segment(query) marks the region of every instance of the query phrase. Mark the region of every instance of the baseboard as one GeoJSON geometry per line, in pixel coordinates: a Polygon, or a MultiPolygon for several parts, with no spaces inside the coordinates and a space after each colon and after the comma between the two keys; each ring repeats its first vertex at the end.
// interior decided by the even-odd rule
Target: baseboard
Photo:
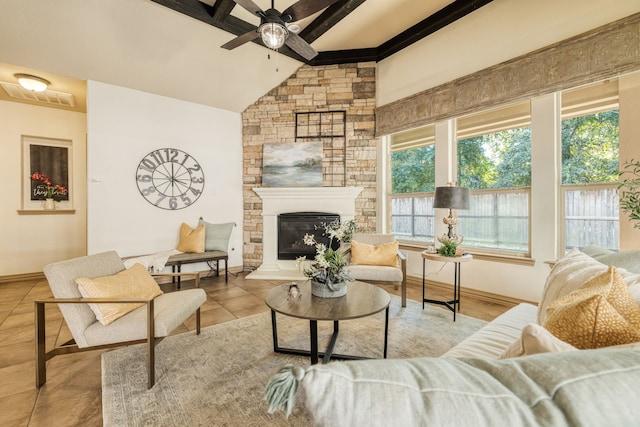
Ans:
{"type": "Polygon", "coordinates": [[[0,284],[3,283],[36,280],[40,280],[45,279],[44,272],[35,272],[33,273],[27,273],[12,275],[0,276],[0,284]]]}
{"type": "MultiPolygon", "coordinates": [[[[475,289],[472,289],[461,286],[461,294],[471,296],[479,300],[498,304],[515,306],[521,303],[525,303],[538,304],[534,302],[497,294],[475,289]]],[[[425,283],[432,287],[447,290],[453,293],[453,284],[426,279],[425,283]]],[[[421,288],[422,288],[422,277],[407,276],[407,285],[415,286],[421,288]]]]}

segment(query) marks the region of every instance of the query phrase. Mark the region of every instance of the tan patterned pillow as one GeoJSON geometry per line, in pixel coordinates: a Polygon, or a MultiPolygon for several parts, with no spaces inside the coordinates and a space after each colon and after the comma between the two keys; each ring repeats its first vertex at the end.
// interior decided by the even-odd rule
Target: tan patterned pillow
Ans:
{"type": "Polygon", "coordinates": [[[576,290],[554,301],[548,305],[546,322],[543,326],[561,340],[581,349],[598,348],[640,341],[640,308],[633,298],[619,273],[615,267],[610,267],[607,271],[593,278],[576,290]]]}
{"type": "Polygon", "coordinates": [[[185,223],[182,223],[180,229],[179,243],[176,249],[179,251],[187,253],[201,253],[205,252],[205,225],[201,223],[197,228],[193,229],[185,223]]]}
{"type": "Polygon", "coordinates": [[[399,242],[394,242],[384,243],[376,245],[371,245],[351,240],[351,254],[350,263],[360,265],[369,265],[384,266],[399,267],[398,262],[398,256],[399,242]]]}
{"type": "MultiPolygon", "coordinates": [[[[80,293],[85,298],[127,298],[136,299],[140,298],[151,299],[163,293],[157,283],[142,264],[135,263],[132,267],[114,275],[94,278],[86,278],[82,277],[76,279],[80,293]]],[[[128,313],[145,304],[142,303],[126,303],[120,304],[88,304],[98,321],[105,326],[128,313]]]]}

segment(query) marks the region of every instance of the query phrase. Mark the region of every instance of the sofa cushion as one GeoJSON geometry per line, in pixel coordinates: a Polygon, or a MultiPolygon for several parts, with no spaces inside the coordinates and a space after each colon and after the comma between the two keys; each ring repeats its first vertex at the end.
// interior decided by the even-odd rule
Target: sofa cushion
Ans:
{"type": "Polygon", "coordinates": [[[189,253],[201,253],[205,252],[205,226],[203,223],[194,229],[182,222],[180,229],[179,236],[179,242],[177,248],[178,251],[189,253]]]}
{"type": "MultiPolygon", "coordinates": [[[[132,267],[114,275],[92,278],[80,277],[75,280],[78,286],[81,295],[85,298],[110,298],[151,299],[163,293],[154,279],[141,264],[135,263],[132,267]]],[[[107,303],[103,304],[89,304],[97,319],[103,325],[108,325],[117,319],[145,304],[142,303],[126,303],[120,304],[107,303]]]]}
{"type": "Polygon", "coordinates": [[[393,242],[383,243],[376,245],[372,245],[352,240],[351,243],[351,253],[350,264],[382,266],[399,267],[398,262],[398,252],[399,246],[398,242],[393,242]]]}
{"type": "Polygon", "coordinates": [[[632,273],[640,274],[640,250],[635,250],[615,252],[597,245],[592,244],[582,249],[582,252],[588,255],[598,261],[606,265],[622,268],[632,273]]]}
{"type": "MultiPolygon", "coordinates": [[[[576,249],[571,249],[566,255],[557,260],[548,277],[540,300],[537,320],[537,324],[544,325],[547,316],[546,309],[551,302],[572,292],[580,287],[594,277],[605,272],[608,267],[589,256],[576,249]]],[[[640,274],[631,273],[623,269],[618,269],[636,302],[640,303],[640,274]]]]}
{"type": "Polygon", "coordinates": [[[578,348],[585,349],[603,347],[640,341],[640,308],[633,298],[618,271],[615,267],[609,267],[607,271],[595,277],[573,292],[552,302],[547,308],[547,315],[544,327],[560,339],[578,348]]]}
{"type": "Polygon", "coordinates": [[[301,382],[307,408],[313,416],[315,425],[338,426],[437,426],[452,425],[477,427],[503,425],[515,426],[614,425],[635,425],[640,417],[640,406],[636,404],[635,390],[640,380],[640,365],[637,351],[601,349],[560,353],[549,353],[503,360],[432,358],[373,360],[315,365],[308,368],[301,382]]]}
{"type": "Polygon", "coordinates": [[[200,218],[199,221],[199,225],[205,225],[205,251],[220,251],[227,252],[228,250],[230,236],[234,226],[233,222],[217,224],[207,222],[200,218]]]}
{"type": "Polygon", "coordinates": [[[534,323],[530,323],[523,328],[521,333],[521,337],[512,343],[501,356],[500,358],[506,358],[526,356],[540,353],[578,350],[573,346],[563,341],[558,338],[549,331],[541,326],[534,323]]]}
{"type": "Polygon", "coordinates": [[[537,306],[527,303],[522,303],[502,314],[475,333],[448,351],[442,356],[459,358],[464,357],[480,357],[484,358],[497,359],[504,353],[506,348],[520,337],[523,327],[530,323],[535,322],[537,310],[537,306]]]}

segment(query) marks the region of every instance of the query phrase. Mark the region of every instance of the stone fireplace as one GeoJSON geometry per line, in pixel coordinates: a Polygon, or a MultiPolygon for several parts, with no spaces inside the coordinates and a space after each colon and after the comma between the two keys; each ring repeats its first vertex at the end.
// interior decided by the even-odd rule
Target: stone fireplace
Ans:
{"type": "Polygon", "coordinates": [[[278,259],[278,214],[312,211],[330,213],[338,215],[342,221],[348,221],[355,218],[355,202],[363,187],[323,187],[301,188],[276,188],[260,187],[252,189],[262,200],[263,236],[263,257],[262,264],[253,272],[246,277],[251,279],[292,280],[301,280],[305,277],[296,268],[296,261],[278,259]]]}

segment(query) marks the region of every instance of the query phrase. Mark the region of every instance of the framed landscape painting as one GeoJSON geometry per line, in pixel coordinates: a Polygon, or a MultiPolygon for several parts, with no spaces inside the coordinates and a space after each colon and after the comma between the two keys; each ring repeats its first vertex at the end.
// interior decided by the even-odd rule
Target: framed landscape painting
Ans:
{"type": "Polygon", "coordinates": [[[267,143],[263,145],[263,170],[262,183],[263,187],[321,187],[323,183],[322,165],[323,151],[323,144],[320,140],[311,142],[279,143],[267,143]]]}

